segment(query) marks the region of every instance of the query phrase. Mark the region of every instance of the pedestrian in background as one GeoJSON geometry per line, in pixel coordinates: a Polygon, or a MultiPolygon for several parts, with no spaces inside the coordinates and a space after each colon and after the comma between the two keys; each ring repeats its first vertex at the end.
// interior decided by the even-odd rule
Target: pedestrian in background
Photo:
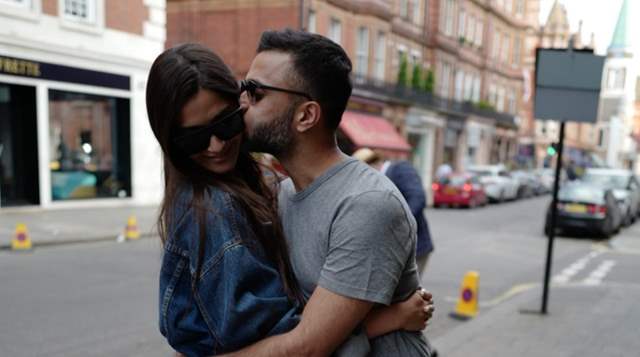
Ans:
{"type": "Polygon", "coordinates": [[[377,169],[387,176],[397,187],[407,202],[416,221],[417,225],[417,244],[416,261],[418,266],[419,274],[422,278],[426,267],[429,256],[434,249],[428,224],[423,212],[426,207],[427,198],[422,183],[421,177],[409,161],[395,161],[385,160],[379,153],[367,148],[363,148],[356,151],[353,156],[377,169]]]}

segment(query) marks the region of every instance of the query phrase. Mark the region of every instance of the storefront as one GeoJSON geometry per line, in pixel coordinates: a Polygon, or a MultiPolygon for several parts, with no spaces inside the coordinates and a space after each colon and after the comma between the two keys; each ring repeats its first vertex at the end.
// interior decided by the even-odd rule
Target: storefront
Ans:
{"type": "Polygon", "coordinates": [[[122,65],[121,71],[111,63],[107,65],[96,61],[88,68],[37,60],[48,56],[43,53],[30,59],[0,53],[0,207],[31,206],[51,207],[122,203],[156,203],[161,194],[159,151],[147,127],[144,104],[144,85],[133,87],[134,79],[144,78],[145,71],[122,65]],[[134,176],[136,170],[146,173],[147,177],[134,176]]]}

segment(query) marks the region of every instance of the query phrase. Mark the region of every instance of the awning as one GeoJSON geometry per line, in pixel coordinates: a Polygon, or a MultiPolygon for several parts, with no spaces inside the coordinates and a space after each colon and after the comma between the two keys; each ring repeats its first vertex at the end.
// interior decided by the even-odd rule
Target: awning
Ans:
{"type": "Polygon", "coordinates": [[[393,125],[383,118],[371,115],[354,112],[350,111],[346,111],[343,115],[340,125],[340,128],[349,139],[358,147],[374,148],[407,152],[411,151],[411,147],[405,139],[396,130],[393,125]]]}

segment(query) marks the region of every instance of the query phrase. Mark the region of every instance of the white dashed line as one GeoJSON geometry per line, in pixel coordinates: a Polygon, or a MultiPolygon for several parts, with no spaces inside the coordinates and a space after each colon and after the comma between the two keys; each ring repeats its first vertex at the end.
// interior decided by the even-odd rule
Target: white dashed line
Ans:
{"type": "Polygon", "coordinates": [[[582,258],[575,262],[553,278],[553,282],[559,284],[565,284],[569,282],[571,278],[577,274],[586,267],[590,260],[600,255],[603,252],[597,251],[593,251],[588,254],[582,258]]]}
{"type": "Polygon", "coordinates": [[[616,265],[616,261],[612,260],[605,260],[585,279],[582,283],[586,285],[595,286],[600,285],[602,281],[609,273],[612,268],[616,265]]]}

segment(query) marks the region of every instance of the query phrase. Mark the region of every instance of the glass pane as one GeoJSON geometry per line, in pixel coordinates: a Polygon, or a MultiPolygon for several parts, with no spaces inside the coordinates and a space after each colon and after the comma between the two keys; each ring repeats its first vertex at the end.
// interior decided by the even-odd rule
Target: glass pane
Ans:
{"type": "Polygon", "coordinates": [[[131,195],[129,113],[129,100],[123,99],[52,90],[49,94],[50,126],[50,163],[53,200],[80,199],[102,197],[127,197],[131,195]]]}

